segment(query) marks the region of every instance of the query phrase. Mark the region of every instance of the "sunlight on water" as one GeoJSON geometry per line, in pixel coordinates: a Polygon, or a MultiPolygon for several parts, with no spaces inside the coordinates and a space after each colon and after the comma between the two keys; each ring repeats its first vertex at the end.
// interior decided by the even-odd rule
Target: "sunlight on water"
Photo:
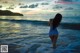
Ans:
{"type": "Polygon", "coordinates": [[[3,31],[3,33],[7,32],[5,33],[10,32],[16,32],[20,31],[16,29],[19,29],[20,25],[18,24],[14,24],[13,22],[13,24],[10,22],[8,22],[0,21],[1,25],[0,23],[0,28],[3,30],[0,30],[1,31],[3,31]]]}

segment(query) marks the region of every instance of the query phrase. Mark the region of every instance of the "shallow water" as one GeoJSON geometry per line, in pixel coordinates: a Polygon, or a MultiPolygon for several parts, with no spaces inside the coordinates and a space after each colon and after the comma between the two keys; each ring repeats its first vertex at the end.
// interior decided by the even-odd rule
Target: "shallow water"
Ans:
{"type": "Polygon", "coordinates": [[[27,22],[23,22],[13,21],[15,22],[11,21],[0,21],[0,45],[5,44],[7,44],[9,47],[9,53],[79,53],[80,51],[80,30],[75,29],[77,30],[71,29],[69,27],[61,25],[62,26],[58,28],[59,34],[59,36],[57,42],[57,48],[55,49],[50,48],[52,47],[50,38],[49,38],[48,34],[49,30],[49,26],[43,25],[39,23],[35,24],[36,22],[31,22],[31,21],[29,22],[25,21],[27,22]]]}

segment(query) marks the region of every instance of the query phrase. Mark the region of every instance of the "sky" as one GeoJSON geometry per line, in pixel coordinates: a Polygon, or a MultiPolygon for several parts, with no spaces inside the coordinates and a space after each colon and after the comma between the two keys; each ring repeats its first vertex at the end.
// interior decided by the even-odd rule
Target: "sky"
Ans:
{"type": "MultiPolygon", "coordinates": [[[[62,11],[80,11],[79,8],[80,10],[80,0],[0,0],[0,9],[3,10],[10,10],[14,12],[25,12],[23,13],[27,12],[30,13],[34,14],[34,12],[45,11],[53,12],[62,11]]],[[[27,14],[28,13],[26,13],[26,14],[27,14]]]]}

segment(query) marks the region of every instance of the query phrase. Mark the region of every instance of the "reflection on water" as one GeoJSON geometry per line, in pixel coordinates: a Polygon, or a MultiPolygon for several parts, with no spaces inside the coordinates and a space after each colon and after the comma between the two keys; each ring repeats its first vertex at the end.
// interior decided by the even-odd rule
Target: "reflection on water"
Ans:
{"type": "Polygon", "coordinates": [[[16,24],[9,22],[4,21],[0,21],[0,33],[11,33],[11,32],[15,33],[16,32],[20,32],[20,30],[19,30],[21,26],[20,25],[16,23],[16,24]]]}
{"type": "Polygon", "coordinates": [[[19,37],[21,37],[16,35],[18,35],[23,31],[21,30],[24,30],[24,27],[26,27],[17,23],[15,23],[4,21],[0,21],[0,36],[1,34],[0,38],[1,37],[5,38],[3,37],[7,38],[11,38],[16,37],[14,38],[19,37]],[[23,27],[23,28],[22,28],[22,27],[23,27]],[[18,34],[18,33],[19,33],[19,34],[18,34]]]}
{"type": "MultiPolygon", "coordinates": [[[[45,28],[44,26],[41,30],[41,26],[37,26],[26,22],[27,23],[20,23],[9,21],[0,21],[0,36],[2,39],[7,38],[7,39],[10,38],[17,38],[26,37],[30,35],[31,36],[33,36],[35,34],[39,34],[43,33],[43,28],[45,28]],[[39,28],[39,29],[38,30],[38,28],[39,28]]],[[[44,29],[47,30],[46,32],[48,32],[48,30],[49,29],[44,29]]]]}
{"type": "Polygon", "coordinates": [[[19,16],[0,16],[0,19],[8,19],[19,20],[23,19],[21,15],[21,17],[19,16]]]}

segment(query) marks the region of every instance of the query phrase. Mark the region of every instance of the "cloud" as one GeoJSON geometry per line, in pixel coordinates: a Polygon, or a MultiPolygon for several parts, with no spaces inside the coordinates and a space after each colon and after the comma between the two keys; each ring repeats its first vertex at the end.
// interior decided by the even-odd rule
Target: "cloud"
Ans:
{"type": "Polygon", "coordinates": [[[60,0],[63,1],[68,2],[72,2],[74,0],[60,0]]]}
{"type": "Polygon", "coordinates": [[[65,8],[65,10],[74,10],[74,8],[72,7],[69,7],[65,8]]]}
{"type": "Polygon", "coordinates": [[[45,1],[43,0],[17,0],[20,2],[24,2],[29,3],[36,2],[45,1]]]}
{"type": "Polygon", "coordinates": [[[60,5],[56,5],[52,7],[54,8],[52,9],[57,9],[58,10],[64,8],[60,5]]]}
{"type": "Polygon", "coordinates": [[[59,1],[70,2],[80,2],[80,0],[57,0],[59,1]]]}

